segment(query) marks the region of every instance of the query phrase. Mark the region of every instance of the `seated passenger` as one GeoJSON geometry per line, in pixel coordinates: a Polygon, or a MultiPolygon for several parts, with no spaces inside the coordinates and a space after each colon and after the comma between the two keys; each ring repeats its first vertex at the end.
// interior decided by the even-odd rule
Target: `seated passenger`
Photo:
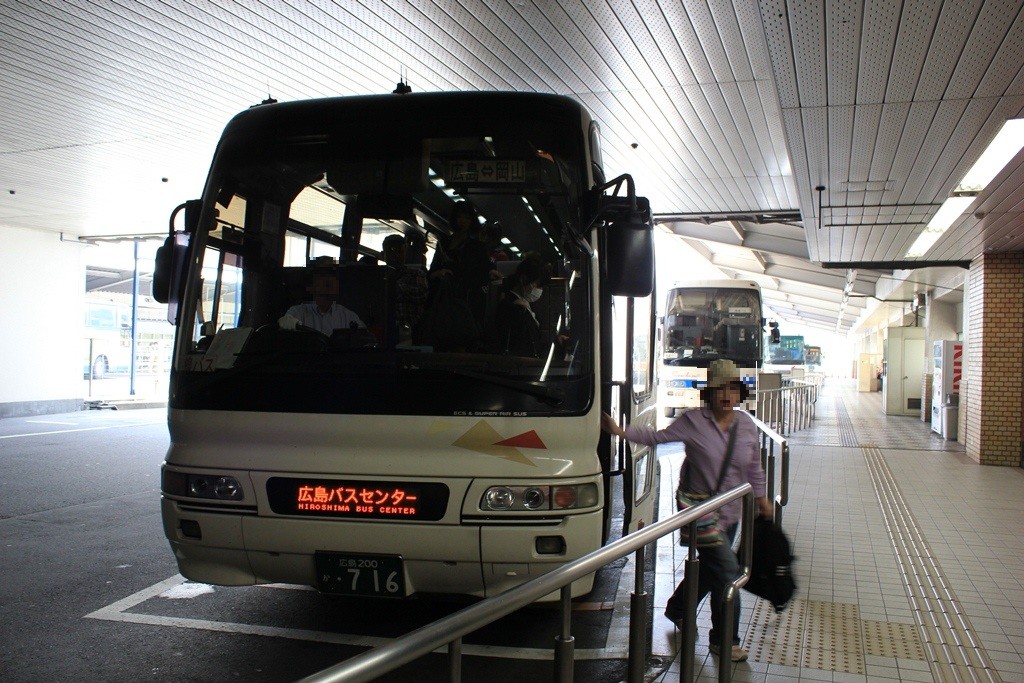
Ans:
{"type": "Polygon", "coordinates": [[[505,292],[498,304],[495,320],[495,345],[498,352],[512,355],[538,358],[547,353],[547,348],[542,348],[540,323],[530,305],[539,299],[550,277],[548,266],[543,261],[540,255],[534,252],[528,252],[518,264],[515,273],[507,278],[505,292]]]}
{"type": "Polygon", "coordinates": [[[329,337],[336,330],[345,330],[357,328],[366,328],[363,322],[354,312],[336,302],[339,291],[338,275],[333,259],[320,257],[310,269],[306,289],[312,296],[312,300],[290,307],[279,321],[279,326],[283,329],[296,329],[296,324],[315,330],[329,337]]]}

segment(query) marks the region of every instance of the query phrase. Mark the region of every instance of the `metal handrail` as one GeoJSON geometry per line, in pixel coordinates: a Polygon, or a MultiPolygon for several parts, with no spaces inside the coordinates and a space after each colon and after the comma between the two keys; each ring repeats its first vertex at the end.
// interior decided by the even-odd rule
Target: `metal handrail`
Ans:
{"type": "Polygon", "coordinates": [[[758,428],[760,433],[760,450],[762,466],[765,472],[766,482],[766,495],[773,505],[773,520],[781,526],[783,509],[788,503],[789,497],[790,463],[790,453],[787,439],[776,431],[763,421],[752,415],[750,417],[758,428]],[[780,470],[778,491],[776,495],[776,469],[780,470]],[[778,445],[778,454],[775,453],[778,445]]]}
{"type": "Polygon", "coordinates": [[[757,414],[765,423],[783,434],[790,433],[809,427],[815,416],[815,408],[819,385],[818,383],[792,380],[788,386],[777,389],[759,389],[757,396],[757,414]]]}
{"type": "MultiPolygon", "coordinates": [[[[554,657],[557,680],[564,683],[572,680],[573,638],[569,629],[571,610],[570,600],[572,583],[631,553],[637,553],[636,571],[643,575],[643,547],[690,524],[691,535],[696,535],[696,522],[700,517],[738,499],[743,499],[742,533],[739,552],[743,571],[726,589],[727,603],[724,610],[731,620],[731,607],[736,591],[746,583],[751,573],[752,533],[754,499],[751,485],[746,483],[639,530],[550,572],[411,632],[387,644],[362,653],[302,679],[301,683],[360,683],[374,680],[443,646],[448,645],[450,681],[459,681],[462,637],[557,590],[561,590],[562,628],[556,640],[554,657]]],[[[694,653],[692,648],[682,650],[683,663],[692,673],[694,653]]],[[[719,681],[730,681],[731,667],[722,666],[719,681]]],[[[695,624],[696,608],[695,604],[688,618],[695,624]]],[[[729,644],[722,651],[727,658],[732,644],[730,635],[729,644]]],[[[634,658],[634,643],[630,642],[630,658],[634,658]]],[[[722,634],[731,634],[731,624],[727,625],[722,634]]],[[[630,621],[638,617],[630,613],[630,621]]],[[[690,583],[696,587],[696,579],[690,583]]]]}

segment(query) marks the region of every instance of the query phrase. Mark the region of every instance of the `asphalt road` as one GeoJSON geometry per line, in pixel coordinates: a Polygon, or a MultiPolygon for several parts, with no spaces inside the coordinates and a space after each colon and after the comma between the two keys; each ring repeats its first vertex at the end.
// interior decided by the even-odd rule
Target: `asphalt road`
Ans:
{"type": "MultiPolygon", "coordinates": [[[[159,508],[159,470],[168,442],[165,409],[87,411],[63,415],[0,419],[0,678],[7,683],[27,681],[292,681],[313,673],[364,650],[367,644],[391,638],[464,607],[465,603],[432,600],[376,601],[331,598],[313,591],[274,587],[220,588],[182,581],[163,533],[159,508]]],[[[552,680],[552,663],[545,658],[559,625],[558,614],[553,608],[536,606],[518,612],[465,639],[463,681],[552,680]]],[[[598,588],[579,605],[572,621],[577,650],[595,653],[576,665],[576,681],[619,681],[625,678],[624,643],[610,643],[608,633],[621,623],[621,608],[614,601],[626,599],[618,585],[624,560],[598,574],[598,588]]],[[[434,654],[382,680],[426,682],[447,680],[445,657],[434,654]]]]}

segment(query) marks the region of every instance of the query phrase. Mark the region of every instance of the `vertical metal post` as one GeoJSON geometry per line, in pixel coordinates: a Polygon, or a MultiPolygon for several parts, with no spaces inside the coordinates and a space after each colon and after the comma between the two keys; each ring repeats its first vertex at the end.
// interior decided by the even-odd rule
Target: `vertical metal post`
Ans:
{"type": "Polygon", "coordinates": [[[786,433],[791,433],[793,430],[793,393],[790,388],[785,398],[783,406],[783,411],[785,415],[786,433]]]}
{"type": "Polygon", "coordinates": [[[732,634],[734,624],[733,606],[738,590],[731,584],[727,584],[724,594],[721,607],[722,613],[720,617],[721,629],[719,635],[719,648],[718,677],[719,683],[729,683],[732,678],[732,661],[731,657],[733,642],[732,634]]]}
{"type": "Polygon", "coordinates": [[[573,679],[574,659],[574,639],[571,633],[571,583],[561,587],[560,599],[560,605],[562,621],[560,635],[555,638],[555,675],[557,683],[572,683],[573,679]]]}
{"type": "Polygon", "coordinates": [[[650,610],[650,596],[644,589],[643,581],[644,571],[644,547],[642,546],[635,552],[635,565],[634,590],[631,595],[630,602],[629,642],[628,665],[628,682],[633,683],[643,683],[646,668],[647,652],[647,616],[650,610]]]}
{"type": "MultiPolygon", "coordinates": [[[[733,666],[731,656],[733,641],[734,619],[733,606],[738,596],[739,590],[734,583],[728,583],[724,592],[721,610],[720,621],[722,628],[719,634],[719,683],[729,683],[732,679],[732,670],[733,666]]],[[[749,573],[752,559],[752,541],[754,510],[753,492],[746,494],[743,498],[743,507],[741,519],[740,548],[742,555],[739,559],[742,570],[749,573]]]]}
{"type": "MultiPolygon", "coordinates": [[[[684,615],[684,621],[682,625],[682,636],[680,674],[680,680],[688,682],[693,680],[697,631],[696,619],[699,573],[699,562],[696,552],[696,547],[692,545],[688,547],[688,555],[685,563],[684,576],[685,586],[683,611],[684,615]]],[[[696,538],[696,520],[689,525],[690,538],[696,538]]]]}
{"type": "Polygon", "coordinates": [[[804,391],[798,383],[793,392],[793,431],[800,431],[800,427],[804,420],[804,391]]]}
{"type": "Polygon", "coordinates": [[[93,346],[94,340],[91,336],[88,340],[88,347],[89,345],[87,364],[88,390],[88,397],[92,399],[92,386],[94,371],[94,367],[93,346]]]}
{"type": "Polygon", "coordinates": [[[139,239],[134,239],[133,244],[134,249],[133,255],[132,302],[132,307],[130,347],[130,380],[129,395],[134,396],[136,393],[136,374],[138,339],[138,329],[139,285],[139,239]]]}
{"type": "Polygon", "coordinates": [[[788,503],[789,483],[789,455],[788,442],[782,442],[780,449],[781,468],[780,481],[780,492],[775,504],[775,512],[774,521],[781,526],[784,506],[788,503]]]}
{"type": "Polygon", "coordinates": [[[461,649],[462,641],[461,637],[449,642],[448,647],[449,671],[449,683],[461,683],[461,649]]]}

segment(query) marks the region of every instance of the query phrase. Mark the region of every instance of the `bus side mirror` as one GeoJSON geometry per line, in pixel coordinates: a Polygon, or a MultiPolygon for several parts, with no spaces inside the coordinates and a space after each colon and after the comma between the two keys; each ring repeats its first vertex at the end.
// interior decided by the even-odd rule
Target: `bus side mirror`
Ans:
{"type": "Polygon", "coordinates": [[[152,297],[158,302],[168,305],[168,321],[176,325],[178,304],[183,296],[184,282],[184,270],[186,265],[190,241],[190,234],[194,233],[198,225],[201,202],[196,199],[181,205],[173,211],[170,220],[171,230],[163,245],[157,249],[152,282],[152,297]],[[173,230],[175,216],[183,207],[185,211],[185,232],[173,230]]]}
{"type": "Polygon", "coordinates": [[[599,217],[605,221],[603,232],[603,258],[609,290],[612,296],[639,297],[649,297],[654,291],[654,245],[652,216],[648,199],[635,196],[631,176],[624,175],[594,189],[599,192],[608,187],[614,187],[616,191],[624,182],[627,187],[627,196],[600,196],[599,217]]]}
{"type": "Polygon", "coordinates": [[[778,323],[773,321],[768,323],[770,330],[770,344],[781,344],[781,337],[780,332],[778,328],[778,323]]]}
{"type": "Polygon", "coordinates": [[[167,304],[169,300],[170,285],[173,257],[173,236],[168,236],[162,246],[157,249],[155,256],[154,270],[152,278],[152,293],[153,299],[162,304],[167,304]]]}
{"type": "Polygon", "coordinates": [[[178,305],[183,297],[183,292],[185,279],[184,272],[187,259],[189,240],[189,235],[182,232],[176,232],[166,238],[164,244],[157,249],[152,284],[152,294],[155,301],[168,305],[167,321],[173,324],[177,324],[177,313],[178,305]]]}
{"type": "MultiPolygon", "coordinates": [[[[648,207],[646,212],[631,212],[625,217],[612,221],[608,227],[605,241],[607,272],[610,290],[613,296],[646,297],[652,294],[654,287],[654,251],[653,228],[648,207]]],[[[641,199],[646,207],[646,198],[638,198],[638,204],[641,199]]]]}

